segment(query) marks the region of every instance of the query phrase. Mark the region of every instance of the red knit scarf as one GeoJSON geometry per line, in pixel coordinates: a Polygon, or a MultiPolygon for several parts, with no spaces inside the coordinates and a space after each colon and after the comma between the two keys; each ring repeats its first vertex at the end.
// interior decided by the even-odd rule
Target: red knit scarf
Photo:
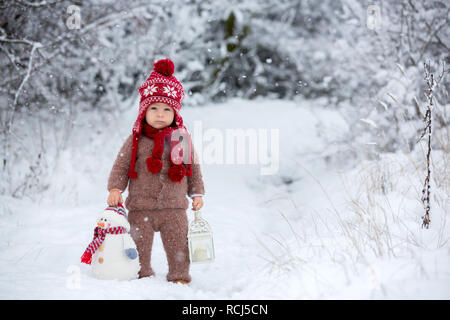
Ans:
{"type": "MultiPolygon", "coordinates": [[[[176,130],[181,129],[176,127],[167,127],[163,129],[157,129],[148,124],[144,121],[142,129],[142,134],[154,140],[154,147],[152,151],[152,155],[146,159],[147,170],[153,174],[159,173],[162,167],[162,162],[161,160],[164,148],[165,141],[168,140],[170,144],[170,155],[169,159],[171,166],[168,171],[169,179],[173,182],[181,182],[184,176],[192,176],[192,144],[189,134],[179,137],[183,139],[186,135],[188,139],[188,156],[188,163],[183,163],[184,158],[183,155],[183,145],[182,140],[176,139],[172,136],[176,130]],[[183,165],[186,164],[187,168],[183,165]]],[[[133,178],[137,177],[137,173],[134,172],[135,161],[137,150],[137,145],[132,151],[132,156],[129,177],[133,178]]]]}
{"type": "Polygon", "coordinates": [[[93,239],[86,249],[81,258],[81,263],[91,264],[92,260],[92,256],[95,252],[100,246],[103,242],[105,238],[106,234],[118,234],[127,233],[126,228],[122,227],[114,227],[106,228],[96,227],[94,230],[94,235],[93,239]]]}

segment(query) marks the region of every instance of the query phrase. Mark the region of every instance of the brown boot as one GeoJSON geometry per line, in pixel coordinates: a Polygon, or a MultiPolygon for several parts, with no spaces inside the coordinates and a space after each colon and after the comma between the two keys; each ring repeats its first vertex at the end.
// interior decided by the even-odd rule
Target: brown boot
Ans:
{"type": "Polygon", "coordinates": [[[152,270],[150,271],[143,271],[141,270],[138,275],[139,280],[140,279],[146,277],[151,277],[155,276],[155,274],[152,270]]]}

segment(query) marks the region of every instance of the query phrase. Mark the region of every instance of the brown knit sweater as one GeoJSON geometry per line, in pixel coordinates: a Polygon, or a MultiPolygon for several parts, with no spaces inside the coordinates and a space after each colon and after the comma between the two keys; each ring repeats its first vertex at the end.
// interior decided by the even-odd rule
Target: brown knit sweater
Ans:
{"type": "Polygon", "coordinates": [[[161,171],[155,175],[149,172],[146,165],[146,158],[151,156],[154,144],[153,139],[147,137],[143,135],[139,138],[135,169],[138,175],[137,179],[129,179],[128,172],[130,167],[132,139],[134,135],[130,134],[119,151],[109,176],[107,187],[108,191],[115,188],[119,189],[123,192],[126,188],[129,181],[128,192],[128,196],[125,201],[125,205],[128,210],[175,208],[188,209],[189,203],[186,195],[191,196],[197,194],[205,194],[204,186],[197,153],[192,149],[194,157],[192,168],[192,176],[185,176],[179,183],[171,182],[168,176],[170,147],[167,141],[164,145],[164,151],[161,159],[163,163],[161,171]]]}

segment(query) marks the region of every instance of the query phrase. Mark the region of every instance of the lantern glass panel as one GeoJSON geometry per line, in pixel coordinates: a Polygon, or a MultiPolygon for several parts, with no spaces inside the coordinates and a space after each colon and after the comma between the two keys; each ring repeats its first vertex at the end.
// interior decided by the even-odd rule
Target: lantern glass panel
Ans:
{"type": "Polygon", "coordinates": [[[189,251],[191,263],[199,263],[212,262],[214,259],[214,247],[211,230],[207,222],[201,216],[200,212],[196,211],[195,214],[195,218],[190,225],[189,230],[188,237],[189,251]]]}

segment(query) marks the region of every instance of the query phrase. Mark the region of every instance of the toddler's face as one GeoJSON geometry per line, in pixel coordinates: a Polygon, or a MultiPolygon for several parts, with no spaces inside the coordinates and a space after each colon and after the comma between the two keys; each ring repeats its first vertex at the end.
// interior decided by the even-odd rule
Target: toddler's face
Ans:
{"type": "Polygon", "coordinates": [[[157,129],[161,129],[171,125],[173,121],[174,117],[174,112],[172,108],[166,103],[158,102],[159,103],[154,103],[149,106],[146,112],[145,118],[148,124],[157,129]]]}

